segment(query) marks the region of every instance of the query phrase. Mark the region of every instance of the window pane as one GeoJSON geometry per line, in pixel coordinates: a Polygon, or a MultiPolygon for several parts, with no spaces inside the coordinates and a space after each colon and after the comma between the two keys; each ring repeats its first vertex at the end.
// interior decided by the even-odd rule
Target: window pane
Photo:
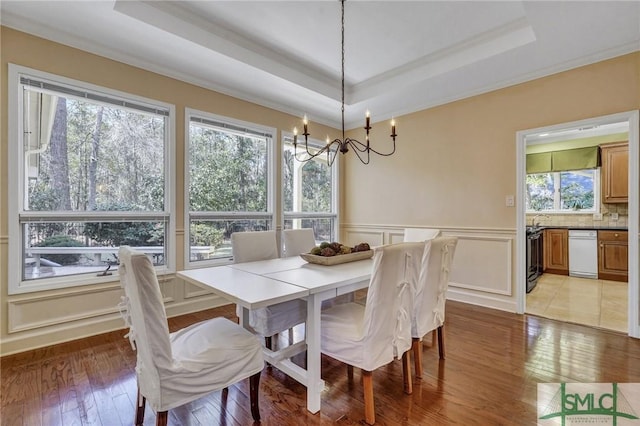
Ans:
{"type": "Polygon", "coordinates": [[[592,212],[596,210],[596,191],[598,183],[596,169],[548,173],[538,174],[528,174],[526,179],[527,187],[527,211],[577,212],[583,211],[592,212]]]}
{"type": "Polygon", "coordinates": [[[527,205],[526,206],[527,210],[534,210],[538,211],[554,209],[554,194],[555,190],[554,186],[553,173],[543,173],[541,174],[529,174],[526,176],[527,198],[527,205]]]}
{"type": "Polygon", "coordinates": [[[160,211],[164,210],[164,159],[165,117],[69,97],[51,95],[25,87],[23,120],[25,132],[24,143],[26,190],[28,194],[23,210],[40,211],[160,211]]]}
{"type": "Polygon", "coordinates": [[[268,208],[267,175],[267,139],[263,137],[245,136],[191,122],[190,127],[189,154],[189,195],[190,211],[266,212],[268,208]]]}
{"type": "Polygon", "coordinates": [[[290,218],[286,218],[284,222],[284,228],[287,229],[313,228],[316,242],[333,241],[335,233],[334,225],[336,221],[332,218],[302,218],[296,219],[290,218]]]}
{"type": "Polygon", "coordinates": [[[138,221],[122,222],[65,222],[45,223],[39,222],[27,223],[22,226],[25,243],[23,254],[23,279],[28,280],[42,278],[105,271],[110,264],[110,271],[117,270],[118,263],[117,254],[120,245],[130,245],[150,255],[155,265],[165,265],[166,250],[164,246],[166,234],[166,225],[163,221],[149,222],[138,221]]]}
{"type": "Polygon", "coordinates": [[[586,210],[594,210],[594,186],[595,170],[582,170],[570,172],[560,172],[560,186],[561,210],[571,210],[575,211],[586,210]]]}
{"type": "Polygon", "coordinates": [[[236,232],[255,231],[263,231],[271,229],[272,224],[270,219],[214,219],[210,220],[190,221],[190,260],[191,262],[220,258],[231,258],[232,255],[230,238],[232,233],[236,232]]]}
{"type": "Polygon", "coordinates": [[[332,182],[332,171],[328,164],[325,156],[320,156],[310,161],[303,163],[293,159],[293,144],[285,140],[283,164],[283,179],[284,209],[288,212],[332,212],[333,187],[332,182]]]}

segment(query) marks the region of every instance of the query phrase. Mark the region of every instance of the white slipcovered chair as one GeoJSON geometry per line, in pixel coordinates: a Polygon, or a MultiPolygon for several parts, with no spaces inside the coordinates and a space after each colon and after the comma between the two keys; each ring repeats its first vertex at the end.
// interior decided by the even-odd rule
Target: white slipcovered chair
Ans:
{"type": "Polygon", "coordinates": [[[302,253],[309,253],[316,245],[314,233],[313,229],[309,228],[304,228],[300,229],[286,229],[282,231],[284,247],[284,257],[296,256],[302,253]]]}
{"type": "Polygon", "coordinates": [[[422,241],[431,240],[437,237],[440,233],[440,229],[411,228],[405,228],[404,233],[404,242],[417,242],[422,241]]]}
{"type": "Polygon", "coordinates": [[[246,378],[250,378],[250,400],[252,416],[256,421],[260,420],[258,397],[260,374],[264,366],[262,348],[258,339],[252,334],[238,325],[224,318],[216,318],[197,323],[173,333],[169,332],[163,300],[153,265],[147,255],[123,245],[119,250],[119,276],[125,295],[119,307],[125,322],[129,327],[128,336],[137,355],[136,371],[138,388],[135,421],[136,426],[143,423],[146,401],[157,412],[156,425],[166,425],[168,410],[190,402],[216,390],[225,389],[230,385],[246,378]]]}
{"type": "MultiPolygon", "coordinates": [[[[291,301],[283,302],[263,308],[249,310],[249,326],[257,333],[265,337],[265,345],[271,349],[271,337],[286,330],[291,329],[299,324],[305,323],[307,315],[306,304],[304,300],[297,299],[291,301]]],[[[256,231],[252,232],[236,232],[231,235],[231,240],[234,263],[238,263],[273,259],[278,258],[278,249],[275,231],[256,231]]],[[[237,306],[237,315],[242,318],[242,308],[237,306]]]]}
{"type": "Polygon", "coordinates": [[[445,311],[446,293],[448,288],[450,271],[457,243],[457,237],[437,237],[431,241],[431,247],[428,253],[425,249],[425,256],[429,259],[423,259],[423,264],[414,298],[411,332],[412,336],[412,351],[414,356],[415,370],[416,377],[422,377],[422,339],[427,333],[437,330],[439,357],[444,360],[444,340],[443,329],[445,317],[445,311]]]}
{"type": "MultiPolygon", "coordinates": [[[[417,278],[426,245],[431,243],[420,242],[416,243],[401,243],[374,248],[373,265],[366,306],[356,303],[345,303],[323,311],[321,315],[321,349],[322,353],[347,364],[361,369],[364,389],[365,419],[368,424],[375,424],[375,414],[372,375],[372,371],[407,353],[411,346],[411,327],[412,289],[416,284],[411,282],[417,278]]],[[[404,380],[410,380],[409,356],[403,357],[404,380]]],[[[411,393],[411,385],[405,382],[405,392],[411,393]]]]}

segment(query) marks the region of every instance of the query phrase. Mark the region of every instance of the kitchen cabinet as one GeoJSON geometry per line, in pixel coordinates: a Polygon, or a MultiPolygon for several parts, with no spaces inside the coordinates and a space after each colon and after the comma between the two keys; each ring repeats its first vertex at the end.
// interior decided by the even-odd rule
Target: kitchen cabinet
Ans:
{"type": "Polygon", "coordinates": [[[551,228],[544,230],[543,242],[544,246],[544,262],[543,269],[545,273],[568,275],[569,273],[568,250],[568,229],[555,229],[551,228]]]}
{"type": "Polygon", "coordinates": [[[615,143],[601,145],[601,160],[602,166],[601,170],[602,192],[602,203],[628,203],[628,169],[629,165],[628,142],[617,142],[615,143]]]}
{"type": "Polygon", "coordinates": [[[598,278],[608,280],[621,281],[626,282],[628,279],[628,231],[606,230],[608,231],[598,231],[598,244],[599,248],[598,257],[598,278]]]}

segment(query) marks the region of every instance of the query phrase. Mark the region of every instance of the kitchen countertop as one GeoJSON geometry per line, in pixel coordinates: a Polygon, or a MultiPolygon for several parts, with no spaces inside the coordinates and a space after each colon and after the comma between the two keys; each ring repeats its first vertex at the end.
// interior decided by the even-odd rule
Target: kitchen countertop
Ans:
{"type": "Polygon", "coordinates": [[[542,229],[573,229],[596,230],[622,230],[627,231],[629,227],[625,226],[621,226],[599,225],[569,225],[565,226],[561,225],[539,225],[535,228],[542,229]]]}

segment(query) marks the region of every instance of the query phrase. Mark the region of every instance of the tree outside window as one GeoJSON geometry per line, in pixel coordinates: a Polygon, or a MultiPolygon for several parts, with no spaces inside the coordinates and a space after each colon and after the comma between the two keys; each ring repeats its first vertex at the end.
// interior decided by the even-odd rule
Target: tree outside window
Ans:
{"type": "Polygon", "coordinates": [[[527,192],[527,211],[562,212],[566,213],[575,212],[596,212],[598,205],[598,196],[599,174],[595,168],[586,170],[557,172],[534,174],[528,174],[526,178],[527,192]]]}
{"type": "MultiPolygon", "coordinates": [[[[82,83],[48,75],[35,72],[15,72],[20,97],[17,101],[18,123],[10,123],[18,127],[22,148],[16,152],[18,164],[16,178],[20,183],[16,204],[16,241],[21,241],[19,271],[13,275],[25,288],[46,286],[49,278],[88,274],[94,275],[108,268],[117,269],[117,247],[125,244],[150,250],[157,265],[165,265],[167,233],[170,217],[165,186],[170,108],[164,105],[154,105],[82,83]]],[[[50,289],[61,286],[52,282],[50,289]]],[[[68,280],[62,286],[70,285],[68,280]]]]}

